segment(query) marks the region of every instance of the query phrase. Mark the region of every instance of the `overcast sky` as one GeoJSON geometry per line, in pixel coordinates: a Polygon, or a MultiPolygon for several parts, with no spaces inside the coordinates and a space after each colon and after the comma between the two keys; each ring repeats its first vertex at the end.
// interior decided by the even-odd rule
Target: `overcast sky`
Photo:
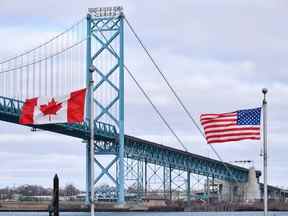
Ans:
{"type": "MultiPolygon", "coordinates": [[[[123,5],[126,16],[146,44],[174,87],[198,122],[201,113],[224,112],[261,106],[261,89],[266,86],[269,90],[268,96],[269,154],[269,184],[287,187],[288,162],[287,158],[288,146],[286,142],[288,114],[287,116],[288,104],[286,98],[288,94],[288,65],[287,61],[288,47],[288,30],[285,25],[288,17],[288,2],[284,0],[269,0],[265,1],[249,0],[204,0],[198,1],[190,0],[168,1],[161,0],[155,1],[115,1],[83,0],[79,1],[67,0],[58,1],[14,0],[0,0],[0,55],[1,59],[31,48],[47,40],[85,16],[88,7],[123,5]]],[[[85,177],[85,146],[80,140],[43,131],[32,133],[29,128],[0,122],[0,187],[30,183],[50,186],[53,173],[59,173],[62,184],[73,183],[84,189],[85,177]]],[[[125,62],[184,141],[190,152],[215,158],[209,147],[180,108],[160,77],[129,32],[126,29],[125,52],[125,62]]],[[[126,76],[126,133],[157,141],[170,146],[181,148],[157,116],[131,80],[126,76]]],[[[216,144],[215,148],[225,161],[244,160],[253,160],[256,168],[262,170],[260,154],[261,142],[255,141],[243,141],[236,143],[216,144]]]]}

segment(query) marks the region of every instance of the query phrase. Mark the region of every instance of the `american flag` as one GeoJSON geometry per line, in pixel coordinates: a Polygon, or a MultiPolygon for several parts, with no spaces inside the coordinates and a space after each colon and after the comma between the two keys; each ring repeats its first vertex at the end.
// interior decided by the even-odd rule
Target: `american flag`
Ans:
{"type": "Polygon", "coordinates": [[[206,139],[208,144],[215,143],[220,143],[233,141],[237,141],[246,139],[259,140],[260,138],[260,130],[261,112],[261,108],[256,108],[254,109],[250,109],[240,110],[233,112],[217,114],[202,114],[200,118],[201,123],[204,128],[206,139]]]}

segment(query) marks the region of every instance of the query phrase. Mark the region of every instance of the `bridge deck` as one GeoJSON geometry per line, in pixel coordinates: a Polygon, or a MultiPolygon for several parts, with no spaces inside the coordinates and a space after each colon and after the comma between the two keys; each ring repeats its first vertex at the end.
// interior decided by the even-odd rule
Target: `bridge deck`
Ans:
{"type": "MultiPolygon", "coordinates": [[[[137,138],[132,136],[125,135],[125,157],[137,160],[141,160],[167,167],[171,167],[173,169],[177,169],[208,176],[213,176],[217,179],[232,181],[236,180],[231,175],[231,173],[224,167],[227,166],[239,182],[246,182],[248,177],[248,170],[244,168],[226,163],[224,164],[220,161],[194,154],[186,152],[160,144],[137,138]]],[[[89,138],[89,129],[87,124],[53,124],[49,125],[32,125],[29,127],[37,128],[53,132],[59,133],[78,138],[85,139],[85,140],[89,138]]],[[[19,120],[19,117],[23,103],[22,101],[17,100],[0,96],[0,120],[18,124],[19,120]]],[[[114,143],[108,153],[114,154],[117,149],[117,132],[114,126],[105,123],[95,122],[95,139],[98,141],[102,141],[105,143],[114,143]]],[[[108,152],[100,148],[96,148],[97,154],[106,153],[108,152]]]]}

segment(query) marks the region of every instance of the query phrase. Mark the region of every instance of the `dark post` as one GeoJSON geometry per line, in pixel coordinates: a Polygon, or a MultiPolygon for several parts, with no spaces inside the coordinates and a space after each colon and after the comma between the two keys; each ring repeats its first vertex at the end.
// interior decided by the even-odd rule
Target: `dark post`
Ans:
{"type": "Polygon", "coordinates": [[[54,176],[53,183],[53,199],[52,204],[53,212],[53,216],[59,216],[59,180],[57,174],[54,176]]]}
{"type": "Polygon", "coordinates": [[[189,169],[187,172],[187,189],[186,187],[187,191],[187,204],[190,205],[191,203],[191,187],[190,183],[191,185],[190,177],[191,173],[189,169]]]}
{"type": "Polygon", "coordinates": [[[172,199],[172,168],[170,165],[169,170],[169,198],[171,202],[172,199]]]}
{"type": "Polygon", "coordinates": [[[145,170],[144,177],[144,187],[145,199],[147,199],[147,184],[148,186],[147,177],[147,161],[145,158],[144,169],[145,169],[144,172],[145,170]]]}

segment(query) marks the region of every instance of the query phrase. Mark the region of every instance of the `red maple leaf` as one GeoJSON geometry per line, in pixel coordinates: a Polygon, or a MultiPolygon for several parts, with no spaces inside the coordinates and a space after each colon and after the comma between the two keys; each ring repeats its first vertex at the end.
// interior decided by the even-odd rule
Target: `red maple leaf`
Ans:
{"type": "Polygon", "coordinates": [[[62,103],[57,103],[53,97],[51,100],[51,101],[48,102],[48,104],[40,105],[40,110],[43,114],[44,116],[49,115],[49,121],[51,121],[51,115],[57,115],[57,113],[62,107],[62,103]]]}

